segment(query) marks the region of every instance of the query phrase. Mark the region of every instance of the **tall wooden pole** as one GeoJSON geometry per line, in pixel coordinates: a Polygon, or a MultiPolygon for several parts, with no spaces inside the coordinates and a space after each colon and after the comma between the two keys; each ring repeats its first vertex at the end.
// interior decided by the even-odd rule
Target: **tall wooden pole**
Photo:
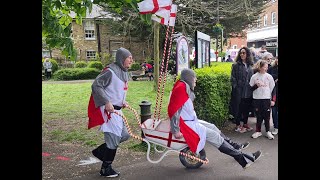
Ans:
{"type": "Polygon", "coordinates": [[[153,21],[154,25],[154,44],[153,42],[154,46],[154,83],[155,81],[154,87],[154,91],[157,91],[158,87],[159,71],[159,36],[160,26],[158,22],[153,21]]]}

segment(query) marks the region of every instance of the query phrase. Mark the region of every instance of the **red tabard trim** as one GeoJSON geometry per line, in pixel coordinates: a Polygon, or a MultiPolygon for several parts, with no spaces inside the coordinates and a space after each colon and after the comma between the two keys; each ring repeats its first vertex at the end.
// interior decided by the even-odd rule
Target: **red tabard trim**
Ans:
{"type": "MultiPolygon", "coordinates": [[[[174,114],[181,108],[188,99],[188,95],[186,91],[186,84],[180,81],[177,81],[174,86],[171,94],[170,101],[168,107],[168,113],[170,120],[174,114]]],[[[200,139],[199,135],[188,126],[187,126],[184,121],[180,116],[179,127],[180,125],[180,130],[184,137],[191,151],[195,153],[197,149],[198,144],[200,140],[200,139]]]]}

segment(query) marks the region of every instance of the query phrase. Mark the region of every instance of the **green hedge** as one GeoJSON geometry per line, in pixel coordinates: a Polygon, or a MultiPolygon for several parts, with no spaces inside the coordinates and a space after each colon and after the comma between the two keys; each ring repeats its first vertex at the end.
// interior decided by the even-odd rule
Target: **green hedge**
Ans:
{"type": "Polygon", "coordinates": [[[87,62],[83,61],[78,61],[77,63],[76,61],[75,68],[86,68],[88,64],[87,62]]]}
{"type": "Polygon", "coordinates": [[[53,74],[53,79],[56,80],[78,80],[91,79],[95,79],[97,76],[101,71],[95,68],[67,68],[59,70],[53,74]]]}
{"type": "Polygon", "coordinates": [[[99,61],[90,61],[87,66],[87,68],[95,68],[99,70],[102,70],[103,68],[103,66],[101,62],[99,61]]]}
{"type": "Polygon", "coordinates": [[[231,95],[231,86],[230,79],[231,67],[231,63],[222,63],[218,62],[212,64],[212,67],[207,67],[200,69],[196,69],[195,71],[197,75],[197,84],[195,88],[195,92],[196,98],[194,102],[195,111],[196,111],[198,118],[214,124],[219,127],[222,127],[225,122],[228,118],[229,114],[229,102],[231,95]]]}
{"type": "Polygon", "coordinates": [[[142,68],[140,64],[138,63],[133,63],[130,68],[130,71],[134,71],[139,70],[142,68]]]}

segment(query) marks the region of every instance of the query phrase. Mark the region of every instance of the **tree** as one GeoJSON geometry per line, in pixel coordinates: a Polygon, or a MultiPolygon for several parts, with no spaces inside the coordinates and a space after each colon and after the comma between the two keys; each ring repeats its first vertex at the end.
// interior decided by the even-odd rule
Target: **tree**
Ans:
{"type": "Polygon", "coordinates": [[[91,0],[42,0],[42,35],[45,42],[49,49],[56,48],[62,48],[62,54],[66,56],[70,56],[71,60],[76,58],[76,52],[73,46],[73,42],[70,36],[71,32],[71,25],[72,19],[70,16],[70,12],[72,11],[76,13],[76,22],[81,25],[82,21],[82,17],[86,17],[86,12],[88,9],[91,13],[92,5],[91,0]]]}

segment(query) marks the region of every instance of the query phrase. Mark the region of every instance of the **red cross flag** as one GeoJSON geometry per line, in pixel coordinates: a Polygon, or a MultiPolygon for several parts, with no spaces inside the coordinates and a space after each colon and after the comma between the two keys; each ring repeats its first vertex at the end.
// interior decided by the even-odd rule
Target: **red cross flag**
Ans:
{"type": "Polygon", "coordinates": [[[172,0],[144,0],[143,2],[137,3],[140,15],[141,14],[147,14],[151,13],[153,14],[155,13],[161,8],[169,9],[170,11],[170,7],[172,3],[172,0]]]}
{"type": "Polygon", "coordinates": [[[177,5],[173,4],[171,6],[171,10],[167,10],[166,8],[160,8],[154,15],[153,13],[151,19],[160,23],[164,25],[174,26],[175,24],[176,15],[177,9],[177,5]]]}

